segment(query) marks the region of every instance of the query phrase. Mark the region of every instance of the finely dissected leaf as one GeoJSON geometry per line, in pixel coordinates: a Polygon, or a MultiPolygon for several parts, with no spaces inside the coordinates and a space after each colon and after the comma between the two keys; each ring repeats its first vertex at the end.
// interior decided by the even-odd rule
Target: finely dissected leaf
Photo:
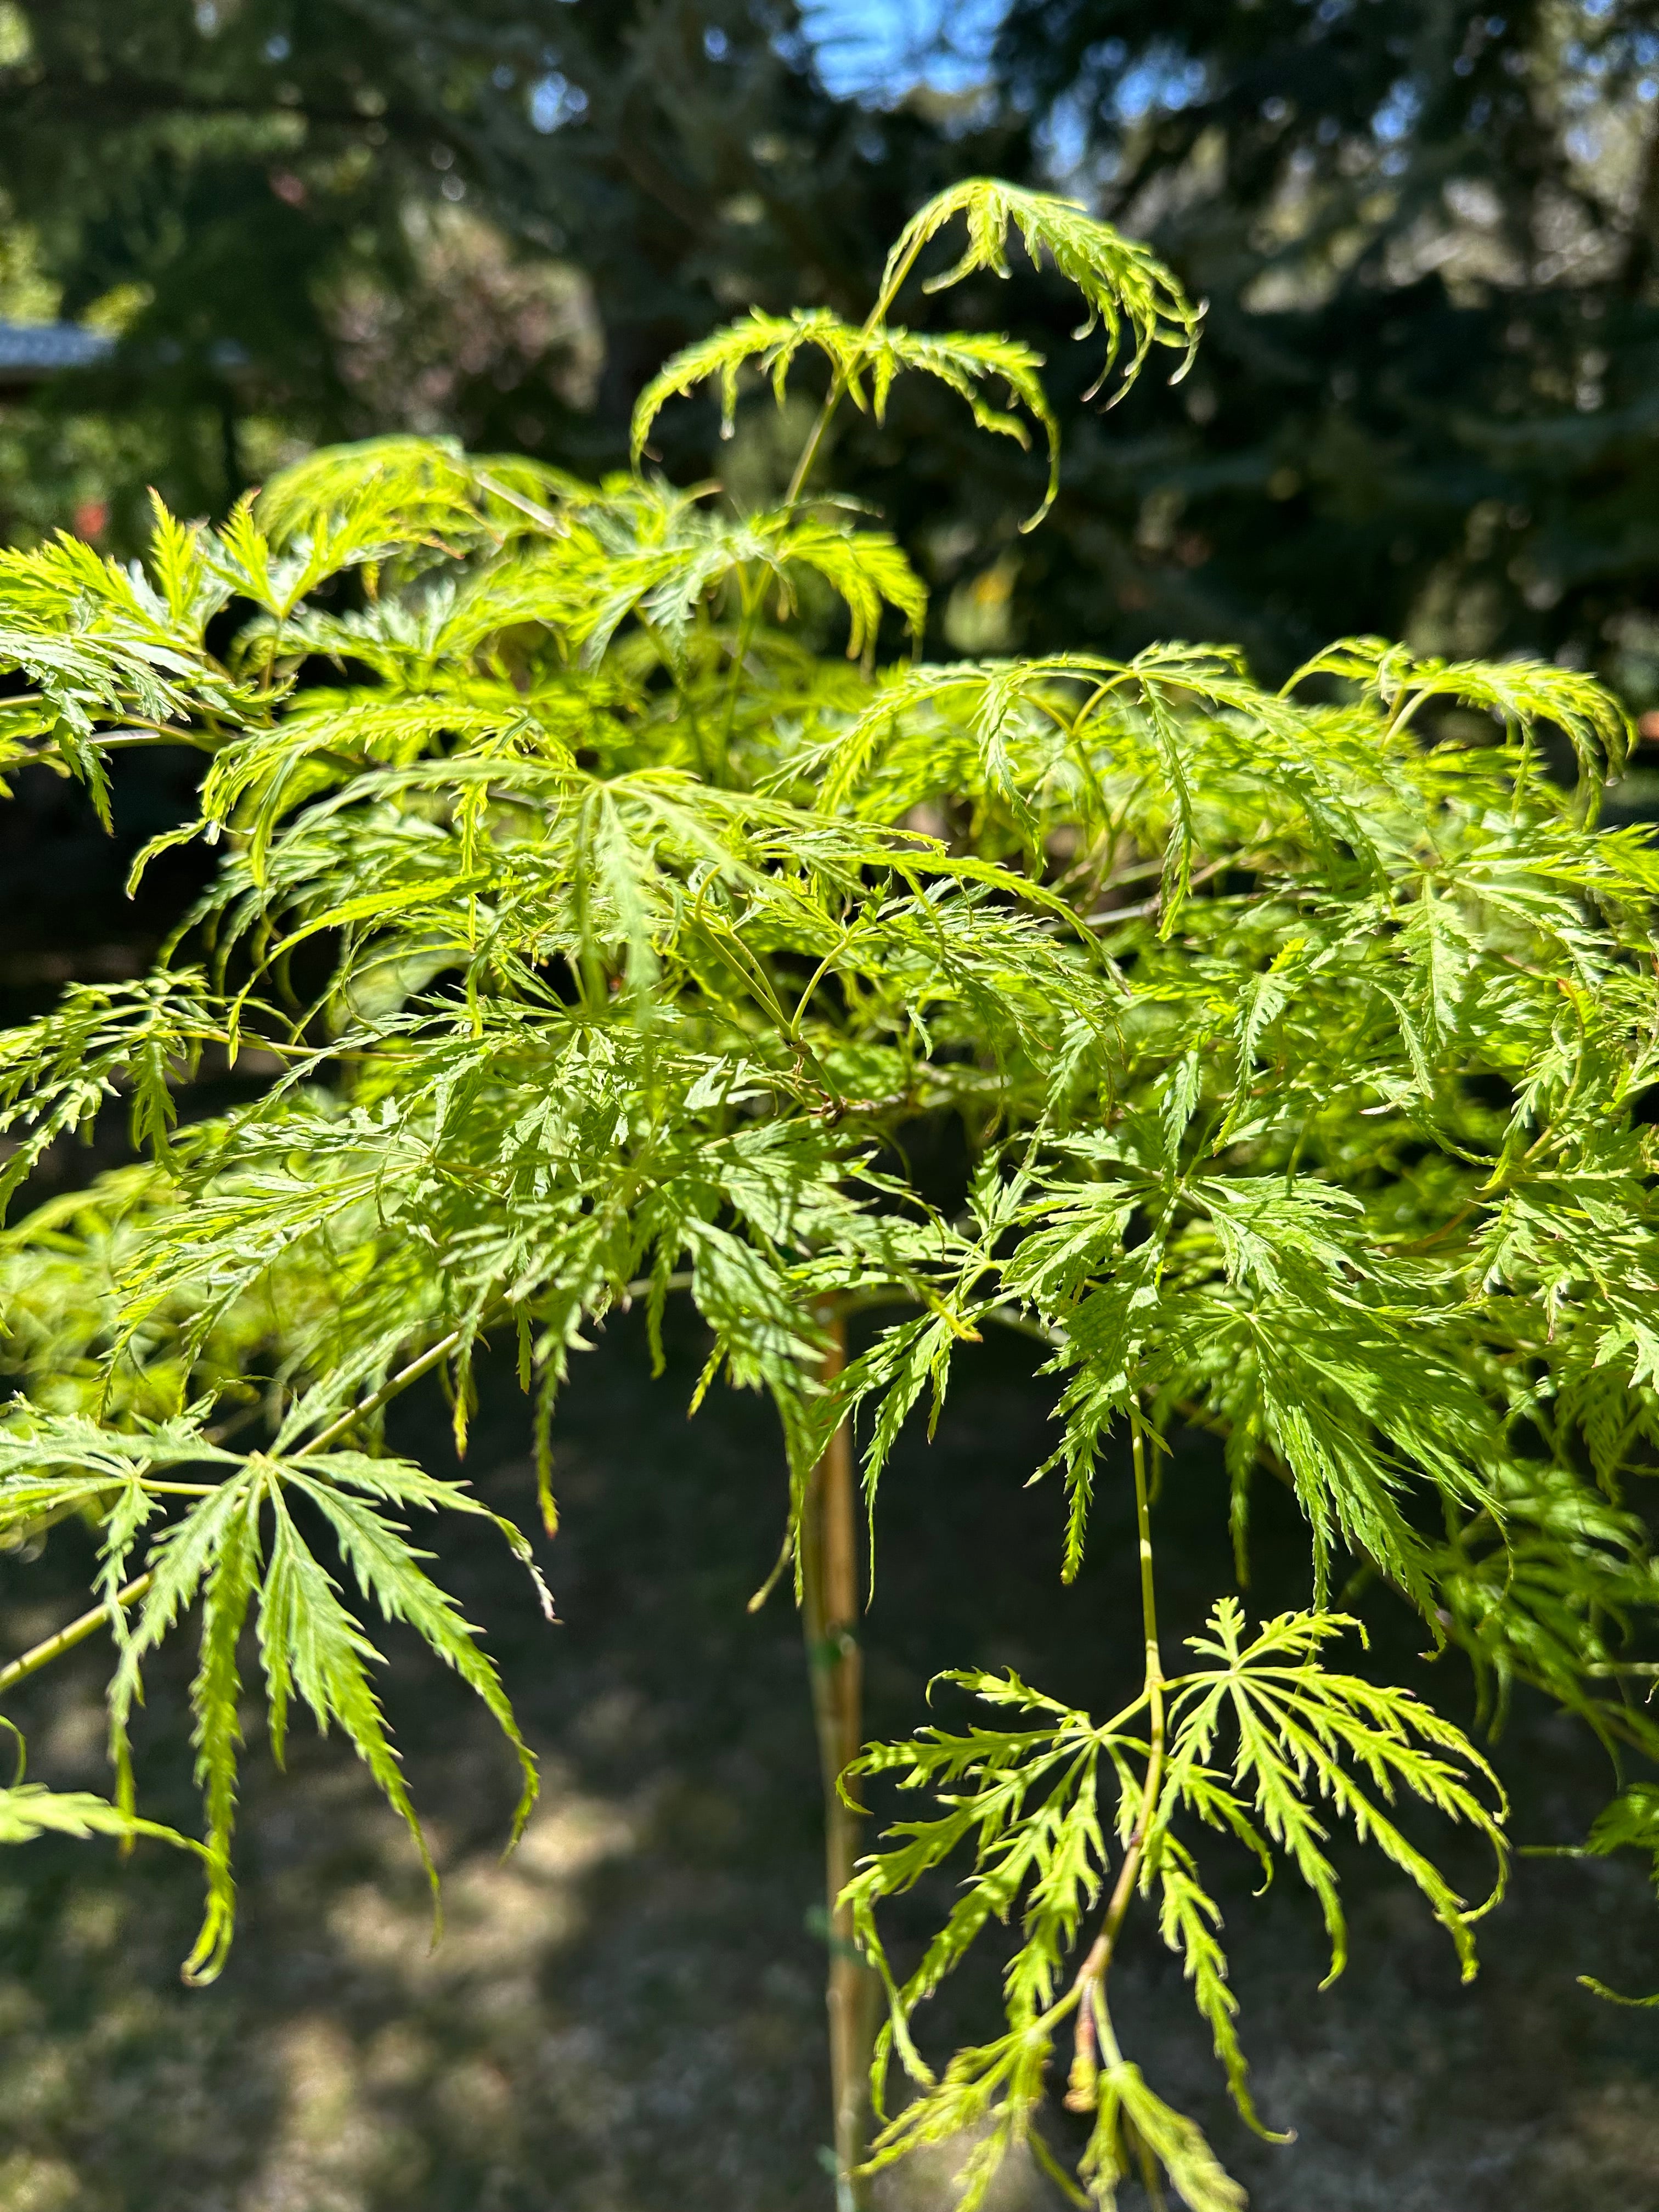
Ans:
{"type": "Polygon", "coordinates": [[[420,1831],[368,1671],[380,1656],[340,1598],[337,1583],[299,1532],[289,1495],[305,1497],[332,1531],[361,1591],[386,1617],[409,1623],[483,1701],[516,1750],[525,1783],[519,1828],[534,1801],[536,1771],[492,1668],[449,1597],[432,1582],[402,1528],[381,1510],[386,1504],[477,1514],[496,1524],[528,1563],[526,1540],[460,1487],[395,1462],[350,1452],[243,1460],[211,1444],[188,1419],[121,1434],[79,1418],[25,1418],[0,1435],[0,1460],[21,1470],[56,1462],[63,1472],[0,1475],[0,1527],[32,1528],[63,1507],[105,1501],[114,1559],[112,1592],[143,1522],[176,1486],[166,1479],[178,1468],[228,1465],[233,1470],[158,1537],[149,1553],[149,1584],[121,1637],[110,1709],[118,1766],[127,1791],[126,1733],[146,1657],[200,1595],[200,1658],[192,1692],[198,1777],[204,1795],[210,1892],[209,1917],[186,1970],[191,1980],[212,1980],[222,1969],[234,1921],[230,1859],[242,1733],[240,1645],[253,1610],[269,1691],[272,1746],[281,1759],[292,1696],[302,1697],[322,1729],[338,1723],[420,1842],[420,1831]]]}
{"type": "Polygon", "coordinates": [[[140,1836],[161,1840],[183,1849],[200,1852],[201,1845],[165,1826],[137,1817],[88,1792],[55,1792],[41,1785],[24,1784],[0,1790],[0,1844],[22,1844],[48,1833],[82,1838],[98,1835],[128,1842],[140,1836]]]}
{"type": "MultiPolygon", "coordinates": [[[[1652,1881],[1659,1887],[1659,1783],[1634,1783],[1595,1815],[1583,1849],[1601,1856],[1626,1850],[1646,1851],[1652,1856],[1652,1881]]],[[[1578,1981],[1612,2004],[1627,2004],[1643,2011],[1659,2005],[1659,1990],[1651,1997],[1629,1997],[1590,1973],[1581,1973],[1578,1981]]]]}
{"type": "MultiPolygon", "coordinates": [[[[1338,1886],[1316,1803],[1321,1800],[1405,1871],[1449,1928],[1468,1975],[1474,1967],[1469,1913],[1436,1868],[1380,1808],[1401,1790],[1478,1829],[1497,1854],[1500,1894],[1504,1861],[1502,1796],[1486,1764],[1457,1729],[1401,1692],[1322,1669],[1319,1649],[1348,1623],[1331,1614],[1281,1614],[1247,1638],[1242,1609],[1230,1598],[1216,1607],[1207,1635],[1188,1640],[1204,1666],[1166,1681],[1150,1676],[1140,1697],[1102,1726],[1006,1677],[953,1676],[994,1711],[1012,1707],[1036,1728],[978,1724],[960,1735],[933,1728],[911,1741],[868,1749],[849,1771],[932,1793],[939,1816],[895,1821],[846,1891],[860,1936],[888,1988],[891,2016],[878,2051],[878,2087],[894,2052],[921,2089],[878,2140],[877,2163],[992,2115],[1001,2134],[1025,2124],[1014,2078],[1035,2049],[1038,2079],[1058,2029],[1097,1998],[1074,1955],[1083,1920],[1106,1887],[1114,1837],[1141,1890],[1157,1889],[1163,1940],[1180,1955],[1241,2113],[1256,2129],[1215,1905],[1180,1825],[1184,1816],[1243,1844],[1269,1876],[1281,1856],[1316,1895],[1334,1940],[1333,1974],[1341,1969],[1344,1936],[1338,1886]],[[991,1925],[1012,1920],[1022,1941],[1003,1969],[1007,2033],[933,2074],[913,2041],[915,2013],[991,1925]],[[970,1860],[960,1900],[907,1981],[898,1985],[886,1965],[875,1908],[966,1850],[970,1860]],[[1481,1781],[1495,1793],[1495,1809],[1471,1785],[1481,1781]]],[[[1227,2207],[1243,2202],[1195,2128],[1164,2106],[1110,2047],[1074,2075],[1071,2100],[1097,2115],[1083,2172],[1104,2203],[1144,2160],[1189,2202],[1227,2207]]]]}
{"type": "Polygon", "coordinates": [[[752,312],[746,319],[677,355],[647,387],[636,405],[631,434],[635,463],[644,452],[653,421],[667,400],[713,380],[720,388],[723,435],[732,435],[740,374],[750,367],[769,381],[781,403],[795,356],[808,347],[824,356],[831,368],[833,389],[884,421],[891,385],[902,372],[920,373],[943,383],[966,403],[978,428],[1029,444],[1027,426],[1012,409],[1017,407],[1043,431],[1049,454],[1048,493],[1031,525],[1045,514],[1058,486],[1059,429],[1037,373],[1042,359],[1018,342],[976,333],[925,335],[878,321],[857,329],[821,308],[781,319],[752,312]],[[1002,386],[1010,404],[999,408],[985,398],[981,386],[994,380],[1002,386]]]}
{"type": "MultiPolygon", "coordinates": [[[[1590,1830],[1584,1849],[1595,1855],[1606,1855],[1625,1848],[1636,1848],[1651,1854],[1654,1882],[1659,1887],[1659,1784],[1638,1782],[1625,1790],[1601,1812],[1590,1830]]],[[[1613,1990],[1595,1977],[1585,1975],[1579,1978],[1597,1994],[1618,2004],[1643,2008],[1659,2007],[1659,1994],[1634,1998],[1613,1990]]]]}
{"type": "Polygon", "coordinates": [[[1648,1850],[1656,1855],[1656,1880],[1659,1880],[1659,1784],[1640,1782],[1622,1791],[1596,1818],[1586,1842],[1589,1850],[1603,1855],[1627,1847],[1648,1850]]]}
{"type": "Polygon", "coordinates": [[[1155,2176],[1160,2168],[1190,2212],[1243,2212],[1247,2202],[1245,2191],[1224,2171],[1196,2124],[1175,2112],[1150,2089],[1138,2067],[1121,2060],[1103,2073],[1099,2115],[1081,2166],[1094,2199],[1109,2212],[1116,2206],[1118,2184],[1137,2177],[1155,2176]]]}
{"type": "Polygon", "coordinates": [[[1034,263],[1048,257],[1060,274],[1082,294],[1088,313],[1082,336],[1099,323],[1104,329],[1109,350],[1100,384],[1115,367],[1126,335],[1133,345],[1125,381],[1137,374],[1154,343],[1180,349],[1183,372],[1196,349],[1201,313],[1188,302],[1166,270],[1148,251],[1072,203],[990,179],[968,179],[936,197],[913,217],[894,245],[884,278],[883,298],[889,297],[921,248],[960,215],[965,218],[969,240],[961,258],[948,271],[930,280],[929,289],[945,289],[980,269],[1006,276],[1008,240],[1016,231],[1034,263]]]}
{"type": "Polygon", "coordinates": [[[1503,1796],[1491,1769],[1461,1732],[1405,1692],[1327,1672],[1316,1662],[1320,1645],[1353,1623],[1336,1614],[1284,1614],[1270,1620],[1246,1643],[1242,1608],[1231,1598],[1217,1606],[1206,1636],[1188,1639],[1194,1654],[1217,1662],[1170,1684],[1171,1740],[1165,1789],[1171,1810],[1184,1801],[1211,1826],[1223,1826],[1282,1852],[1320,1901],[1332,1942],[1331,1980],[1346,1963],[1346,1936],[1334,1870],[1321,1847],[1326,1834],[1310,1802],[1316,1796],[1407,1875],[1450,1932],[1468,1980],[1476,1970],[1469,1913],[1441,1874],[1380,1809],[1401,1790],[1418,1796],[1452,1820],[1465,1821],[1482,1834],[1497,1856],[1497,1882],[1481,1912],[1501,1897],[1506,1865],[1503,1796]],[[1230,1773],[1218,1774],[1212,1764],[1224,1730],[1236,1735],[1230,1773]],[[1470,1784],[1485,1781],[1497,1801],[1490,1807],[1470,1784]]]}

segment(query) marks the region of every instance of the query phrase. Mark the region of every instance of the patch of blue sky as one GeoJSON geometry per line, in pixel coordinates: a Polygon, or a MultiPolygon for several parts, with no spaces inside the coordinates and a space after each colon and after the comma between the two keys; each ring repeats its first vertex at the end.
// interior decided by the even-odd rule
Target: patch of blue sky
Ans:
{"type": "Polygon", "coordinates": [[[1006,9],[1007,0],[802,0],[800,23],[827,88],[837,97],[857,99],[872,106],[890,106],[920,87],[945,94],[969,93],[987,80],[994,40],[1006,9]]]}

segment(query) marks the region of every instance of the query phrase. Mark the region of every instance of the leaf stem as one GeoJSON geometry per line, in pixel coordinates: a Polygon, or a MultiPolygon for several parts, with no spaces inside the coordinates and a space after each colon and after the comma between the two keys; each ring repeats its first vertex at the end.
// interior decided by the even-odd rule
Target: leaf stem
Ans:
{"type": "Polygon", "coordinates": [[[1165,1754],[1165,1679],[1162,1667],[1158,1632],[1145,1423],[1138,1398],[1131,1403],[1130,1414],[1145,1653],[1145,1697],[1149,1708],[1148,1760],[1139,1808],[1099,1933],[1079,1971],[1070,1994],[1078,2005],[1074,2029],[1074,2054],[1066,2101],[1069,2110],[1094,2110],[1097,2073],[1097,2039],[1105,2021],[1104,1984],[1144,1863],[1157,1818],[1165,1754]]]}
{"type": "Polygon", "coordinates": [[[739,570],[742,612],[738,635],[727,673],[720,738],[720,752],[718,766],[728,769],[745,664],[765,596],[765,579],[751,592],[746,570],[739,570]]]}
{"type": "Polygon", "coordinates": [[[1132,1455],[1135,1495],[1147,1691],[1154,1700],[1155,1721],[1161,1727],[1161,1708],[1158,1704],[1164,1681],[1157,1625],[1153,1552],[1150,1528],[1150,1493],[1147,1478],[1145,1425],[1138,1399],[1131,1404],[1132,1455]]]}
{"type": "Polygon", "coordinates": [[[785,496],[785,511],[792,509],[799,503],[808,477],[823,439],[846,389],[847,380],[839,372],[832,381],[797,463],[785,496]]]}
{"type": "Polygon", "coordinates": [[[462,1343],[465,1332],[457,1328],[436,1342],[367,1398],[345,1411],[301,1449],[306,1455],[324,1451],[359,1421],[372,1415],[437,1365],[462,1343]]]}
{"type": "MultiPolygon", "coordinates": [[[[836,372],[797,463],[785,496],[786,511],[797,506],[829,427],[852,380],[845,371],[836,372]]],[[[861,342],[869,339],[881,325],[920,254],[925,238],[920,234],[909,251],[888,276],[860,334],[861,342]]]]}

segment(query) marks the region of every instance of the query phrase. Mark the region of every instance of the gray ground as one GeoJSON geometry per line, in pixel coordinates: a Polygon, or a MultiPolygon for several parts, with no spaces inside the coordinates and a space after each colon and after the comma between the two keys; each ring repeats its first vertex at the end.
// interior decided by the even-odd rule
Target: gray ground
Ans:
{"type": "MultiPolygon", "coordinates": [[[[450,1579],[490,1635],[548,1773],[544,1803],[516,1858],[499,1860],[512,1767],[454,1685],[398,1643],[389,1696],[446,1870],[449,1932],[434,1954],[419,1871],[349,1755],[303,1738],[279,1778],[252,1738],[242,1847],[243,1929],[222,1984],[190,1994],[174,1971],[194,1929],[191,1871],[156,1846],[124,1864],[105,1846],[32,1845],[0,1861],[0,2212],[793,2212],[827,2206],[818,1945],[808,1925],[820,1864],[803,1662],[787,1604],[744,1612],[776,1547],[780,1476],[765,1409],[730,1398],[684,1425],[692,1346],[664,1384],[645,1385],[628,1324],[583,1366],[563,1419],[565,1532],[548,1556],[566,1625],[545,1629],[517,1574],[471,1533],[445,1536],[450,1579]]],[[[1659,2212],[1659,2013],[1618,2012],[1574,1985],[1584,1968],[1631,1988],[1659,1988],[1659,1917],[1639,1866],[1527,1861],[1486,1935],[1480,1980],[1461,1990],[1443,1935],[1395,1880],[1351,1863],[1354,1960],[1325,1996],[1314,1916],[1285,1887],[1257,1903],[1241,1865],[1223,1887],[1263,2115],[1298,2136],[1288,2149],[1256,2144],[1229,2115],[1174,1965],[1143,1931],[1125,1960],[1114,2010],[1152,2081],[1199,2113],[1262,2212],[1659,2212]]],[[[1054,1576],[1056,1496],[1019,1486],[1044,1446],[1044,1400],[1011,1352],[987,1352],[949,1409],[935,1446],[910,1449],[883,1496],[881,1577],[869,1632],[872,1730],[904,1726],[933,1668],[968,1660],[1013,1662],[1057,1693],[1103,1703],[1133,1669],[1135,1627],[1121,1498],[1102,1508],[1089,1573],[1067,1594],[1054,1576]]],[[[1523,1838],[1570,1840],[1607,1794],[1601,1756],[1554,1718],[1518,1713],[1499,1747],[1523,1838]]],[[[1178,1455],[1159,1509],[1172,1629],[1191,1626],[1228,1577],[1218,1474],[1200,1449],[1178,1455]]],[[[20,1702],[38,1779],[100,1787],[100,1675],[77,1658],[20,1702]]],[[[38,1565],[0,1566],[0,1641],[21,1650],[76,1607],[74,1539],[38,1565]]],[[[186,1725],[176,1674],[160,1674],[143,1728],[149,1809],[188,1820],[186,1725]]],[[[471,1470],[496,1504],[529,1517],[521,1410],[504,1392],[476,1441],[471,1470]]],[[[1258,1607],[1299,1596],[1294,1534],[1267,1501],[1258,1607]]],[[[939,2004],[941,2039],[990,2025],[993,1990],[978,1980],[939,2004]]],[[[892,2184],[890,2212],[947,2204],[949,2160],[892,2184]]],[[[442,1454],[436,1404],[411,1413],[402,1442],[442,1454]]],[[[1465,1694],[1449,1662],[1423,1678],[1449,1710],[1465,1694]]],[[[1378,1665],[1411,1667],[1409,1627],[1383,1637],[1378,1665]]],[[[1030,2177],[1012,2177],[1006,2208],[1046,2203],[1030,2177]]],[[[896,1936],[921,1930],[936,1899],[918,1901],[896,1936]]]]}

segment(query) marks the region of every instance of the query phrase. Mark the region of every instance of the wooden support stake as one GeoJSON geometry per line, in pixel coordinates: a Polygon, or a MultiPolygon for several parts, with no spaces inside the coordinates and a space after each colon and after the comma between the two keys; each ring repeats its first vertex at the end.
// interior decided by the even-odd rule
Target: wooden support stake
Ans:
{"type": "MultiPolygon", "coordinates": [[[[879,1981],[855,1949],[851,1911],[836,1902],[855,1869],[862,1823],[839,1795],[839,1778],[862,1747],[861,1655],[855,1631],[860,1607],[854,1458],[850,1430],[845,1424],[836,1432],[807,1488],[800,1532],[804,1621],[824,1797],[825,1869],[830,1952],[827,1987],[838,2212],[864,2212],[868,2193],[856,2170],[866,2154],[869,2112],[868,2074],[879,2000],[879,1981]]],[[[831,1382],[846,1364],[846,1324],[839,1314],[825,1315],[833,1341],[821,1372],[831,1382]]]]}

